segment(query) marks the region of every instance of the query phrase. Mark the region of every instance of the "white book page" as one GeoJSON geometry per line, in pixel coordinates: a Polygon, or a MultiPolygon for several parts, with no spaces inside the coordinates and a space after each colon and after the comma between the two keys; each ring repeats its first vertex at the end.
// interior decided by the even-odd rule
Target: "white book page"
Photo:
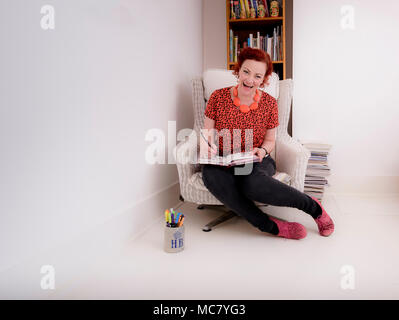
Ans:
{"type": "Polygon", "coordinates": [[[237,153],[229,155],[231,156],[231,160],[237,160],[252,159],[253,157],[253,156],[252,152],[240,152],[242,153],[237,153]]]}
{"type": "Polygon", "coordinates": [[[203,157],[199,159],[199,163],[214,164],[222,164],[227,162],[223,160],[225,159],[224,158],[220,156],[212,156],[214,157],[207,158],[203,158],[203,157]]]}

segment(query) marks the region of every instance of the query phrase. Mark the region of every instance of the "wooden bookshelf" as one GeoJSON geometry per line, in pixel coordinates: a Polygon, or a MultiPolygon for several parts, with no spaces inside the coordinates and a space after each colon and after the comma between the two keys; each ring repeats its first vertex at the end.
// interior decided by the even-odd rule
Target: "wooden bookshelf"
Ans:
{"type": "Polygon", "coordinates": [[[263,37],[267,34],[272,37],[273,33],[273,29],[280,25],[281,31],[282,53],[282,60],[278,61],[272,61],[274,71],[280,75],[280,79],[286,79],[287,71],[286,39],[286,0],[282,0],[282,6],[279,11],[279,17],[250,18],[240,19],[230,19],[231,5],[231,0],[226,0],[226,24],[227,46],[227,69],[232,70],[236,62],[230,61],[230,29],[233,30],[234,36],[238,36],[238,42],[241,44],[245,42],[251,32],[256,38],[258,30],[263,37]]]}

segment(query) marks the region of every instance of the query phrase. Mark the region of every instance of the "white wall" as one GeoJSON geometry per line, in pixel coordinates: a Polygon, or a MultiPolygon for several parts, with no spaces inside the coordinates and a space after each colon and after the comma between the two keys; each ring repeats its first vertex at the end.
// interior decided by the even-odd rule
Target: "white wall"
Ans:
{"type": "MultiPolygon", "coordinates": [[[[2,0],[0,4],[0,107],[0,148],[0,198],[0,271],[23,260],[26,256],[51,247],[100,223],[112,219],[139,202],[176,183],[178,179],[176,165],[148,165],[144,158],[146,148],[150,143],[143,140],[148,129],[157,128],[167,131],[168,121],[177,121],[177,130],[193,126],[190,79],[202,73],[202,4],[200,0],[167,0],[142,1],[78,0],[70,1],[48,0],[2,0]],[[41,5],[53,5],[55,9],[55,30],[45,31],[40,28],[41,5]]],[[[158,213],[136,212],[137,220],[146,221],[158,213]]]]}
{"type": "MultiPolygon", "coordinates": [[[[352,1],[339,1],[295,0],[293,10],[293,73],[294,87],[293,110],[293,136],[298,139],[324,142],[334,145],[328,158],[332,173],[329,179],[331,187],[326,190],[337,192],[399,192],[399,144],[395,143],[396,130],[399,117],[398,101],[399,83],[399,66],[396,61],[399,54],[399,43],[397,32],[399,25],[396,14],[399,10],[399,2],[392,0],[386,1],[382,4],[370,0],[352,1]],[[340,12],[344,5],[352,6],[354,10],[354,29],[343,29],[340,24],[345,15],[340,12]]],[[[225,0],[204,0],[204,68],[226,68],[225,0]]]]}
{"type": "Polygon", "coordinates": [[[397,16],[399,9],[399,2],[390,0],[379,3],[373,0],[351,1],[338,1],[299,0],[294,2],[294,20],[293,67],[295,84],[293,118],[293,134],[296,138],[310,140],[319,140],[333,145],[329,159],[332,170],[332,186],[339,185],[343,188],[339,181],[351,182],[351,178],[369,181],[363,177],[380,177],[399,176],[399,144],[395,141],[398,134],[399,104],[399,67],[397,58],[399,54],[399,41],[398,37],[399,23],[397,16]],[[354,29],[342,29],[341,24],[342,19],[341,8],[345,4],[354,8],[354,29]]]}
{"type": "Polygon", "coordinates": [[[225,0],[203,0],[203,66],[204,70],[211,68],[226,68],[227,64],[227,50],[226,27],[226,15],[225,0]]]}

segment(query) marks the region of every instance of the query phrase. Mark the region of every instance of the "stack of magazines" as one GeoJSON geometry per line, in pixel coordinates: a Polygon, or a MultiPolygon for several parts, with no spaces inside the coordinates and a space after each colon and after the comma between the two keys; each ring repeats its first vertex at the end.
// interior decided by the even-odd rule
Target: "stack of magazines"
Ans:
{"type": "Polygon", "coordinates": [[[330,168],[328,165],[328,160],[327,158],[332,145],[322,143],[306,142],[300,142],[305,147],[311,152],[311,156],[308,163],[305,179],[304,192],[310,196],[314,197],[321,201],[323,197],[326,186],[329,186],[327,178],[330,174],[330,168]]]}

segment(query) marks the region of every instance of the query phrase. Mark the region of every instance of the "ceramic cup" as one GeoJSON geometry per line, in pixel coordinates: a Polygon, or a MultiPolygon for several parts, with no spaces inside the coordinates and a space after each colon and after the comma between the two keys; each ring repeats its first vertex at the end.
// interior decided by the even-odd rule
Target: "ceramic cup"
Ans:
{"type": "Polygon", "coordinates": [[[184,234],[184,225],[180,226],[182,227],[169,227],[165,226],[164,235],[164,249],[166,252],[173,253],[182,251],[184,248],[185,237],[184,234]]]}

